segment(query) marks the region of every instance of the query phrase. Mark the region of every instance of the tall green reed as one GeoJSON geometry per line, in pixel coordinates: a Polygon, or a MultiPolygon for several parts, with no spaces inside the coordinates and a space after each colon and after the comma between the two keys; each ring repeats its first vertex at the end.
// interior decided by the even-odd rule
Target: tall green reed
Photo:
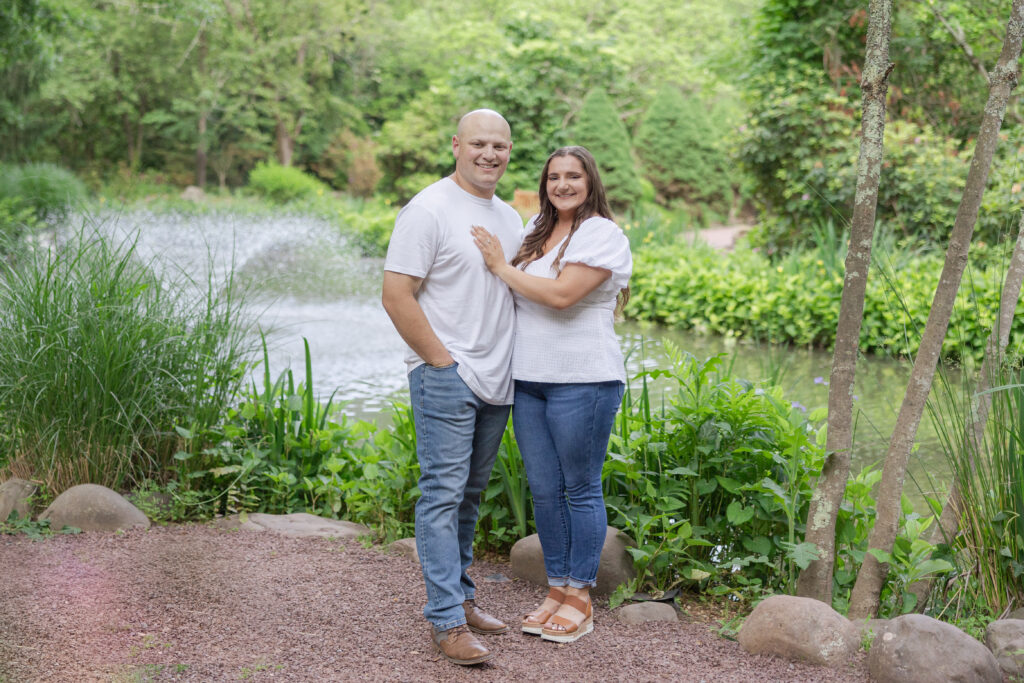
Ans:
{"type": "Polygon", "coordinates": [[[152,267],[137,258],[135,241],[114,242],[94,230],[83,228],[64,245],[28,252],[16,261],[0,262],[0,449],[10,454],[3,472],[41,481],[55,493],[75,484],[89,482],[120,489],[129,484],[166,477],[181,439],[175,428],[188,425],[210,425],[218,420],[242,381],[248,353],[242,295],[231,282],[207,282],[201,298],[191,298],[197,283],[161,280],[152,267]]]}

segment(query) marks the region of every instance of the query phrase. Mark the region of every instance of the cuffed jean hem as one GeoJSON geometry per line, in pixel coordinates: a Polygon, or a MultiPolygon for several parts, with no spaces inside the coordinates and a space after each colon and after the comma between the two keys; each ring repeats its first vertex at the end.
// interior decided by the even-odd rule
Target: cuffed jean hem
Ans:
{"type": "Polygon", "coordinates": [[[570,578],[568,581],[568,586],[577,589],[591,588],[596,587],[596,580],[592,581],[581,581],[576,579],[570,578]]]}
{"type": "Polygon", "coordinates": [[[449,630],[465,624],[467,623],[464,617],[461,619],[455,619],[445,622],[442,624],[438,624],[431,622],[431,624],[437,632],[441,632],[449,630]]]}
{"type": "Polygon", "coordinates": [[[577,589],[592,588],[596,587],[597,583],[596,580],[592,581],[582,581],[568,577],[559,577],[557,578],[551,577],[547,579],[549,587],[571,587],[577,589]]]}

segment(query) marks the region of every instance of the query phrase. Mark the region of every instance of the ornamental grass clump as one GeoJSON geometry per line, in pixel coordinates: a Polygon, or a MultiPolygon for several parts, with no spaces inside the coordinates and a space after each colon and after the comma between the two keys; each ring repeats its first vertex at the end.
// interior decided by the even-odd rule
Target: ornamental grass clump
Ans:
{"type": "Polygon", "coordinates": [[[176,427],[208,426],[220,418],[241,383],[251,337],[244,332],[242,301],[232,281],[197,283],[183,275],[178,281],[163,281],[148,264],[138,261],[133,240],[115,243],[97,233],[83,230],[63,245],[30,253],[14,262],[0,262],[0,449],[7,457],[0,464],[0,478],[11,475],[43,481],[53,494],[79,483],[95,483],[117,489],[149,479],[164,480],[181,439],[176,427]]]}

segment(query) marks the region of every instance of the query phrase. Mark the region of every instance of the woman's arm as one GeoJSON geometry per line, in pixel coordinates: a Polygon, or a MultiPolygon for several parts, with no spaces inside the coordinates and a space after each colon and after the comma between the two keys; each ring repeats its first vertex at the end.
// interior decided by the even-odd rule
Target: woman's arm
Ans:
{"type": "Polygon", "coordinates": [[[506,263],[499,241],[485,229],[475,225],[472,230],[475,242],[483,255],[487,267],[514,291],[532,301],[559,310],[568,308],[576,304],[611,276],[611,271],[575,263],[569,264],[563,268],[556,279],[552,279],[530,275],[506,263]]]}

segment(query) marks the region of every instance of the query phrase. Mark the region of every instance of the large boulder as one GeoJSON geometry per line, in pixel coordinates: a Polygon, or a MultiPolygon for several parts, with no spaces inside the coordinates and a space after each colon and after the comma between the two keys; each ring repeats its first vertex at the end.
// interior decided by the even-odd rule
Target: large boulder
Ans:
{"type": "Polygon", "coordinates": [[[51,529],[58,530],[65,526],[75,527],[85,531],[114,531],[135,528],[148,528],[151,522],[140,510],[122,496],[110,489],[96,484],[81,484],[68,489],[58,496],[40,516],[40,520],[49,519],[51,529]]]}
{"type": "Polygon", "coordinates": [[[1021,679],[1024,675],[1024,620],[1016,618],[993,621],[986,628],[985,643],[996,658],[997,662],[1002,670],[1014,679],[1021,679]]]}
{"type": "MultiPolygon", "coordinates": [[[[635,546],[635,542],[624,533],[612,527],[607,527],[606,535],[601,554],[597,578],[597,586],[591,591],[596,595],[610,595],[617,586],[635,577],[632,557],[625,548],[635,546]]],[[[542,551],[538,535],[534,534],[516,542],[510,552],[510,560],[513,574],[519,578],[541,586],[547,586],[547,575],[545,570],[542,551]]]]}
{"type": "Polygon", "coordinates": [[[215,521],[214,525],[223,529],[247,531],[271,531],[288,537],[325,537],[343,540],[353,540],[359,537],[372,535],[372,531],[366,526],[350,522],[317,516],[307,513],[295,513],[279,515],[264,513],[247,513],[221,518],[215,521]]]}
{"type": "Polygon", "coordinates": [[[670,604],[664,602],[648,601],[628,604],[615,610],[615,614],[621,623],[631,625],[649,622],[678,622],[678,616],[674,607],[670,604]]]}
{"type": "Polygon", "coordinates": [[[995,656],[982,644],[954,626],[921,614],[909,614],[892,619],[873,640],[868,657],[869,672],[873,681],[880,683],[932,683],[936,681],[954,681],[958,683],[1001,683],[1003,676],[995,656]]]}
{"type": "Polygon", "coordinates": [[[25,518],[30,515],[31,509],[28,501],[36,489],[36,485],[28,481],[18,478],[12,478],[0,485],[0,523],[6,521],[12,511],[17,512],[19,517],[25,518]]]}
{"type": "Polygon", "coordinates": [[[745,620],[738,635],[738,641],[746,651],[756,654],[766,654],[828,666],[838,666],[845,663],[860,648],[859,630],[855,625],[828,605],[818,600],[785,595],[774,595],[761,602],[745,620]]]}

